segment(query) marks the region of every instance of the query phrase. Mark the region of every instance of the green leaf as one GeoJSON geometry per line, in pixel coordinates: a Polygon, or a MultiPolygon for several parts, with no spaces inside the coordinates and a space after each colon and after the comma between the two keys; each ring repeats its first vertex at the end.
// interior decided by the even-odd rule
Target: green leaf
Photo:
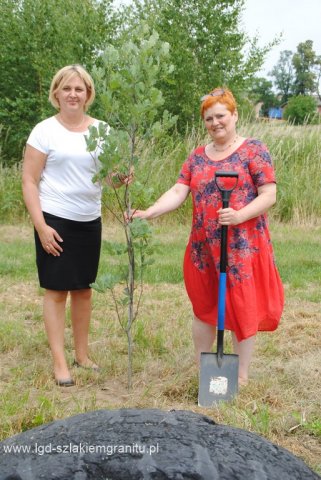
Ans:
{"type": "Polygon", "coordinates": [[[118,283],[122,280],[122,276],[120,275],[110,273],[106,273],[100,276],[99,276],[96,282],[92,283],[90,286],[97,291],[101,293],[103,293],[107,291],[108,290],[112,290],[115,286],[118,283]]]}
{"type": "Polygon", "coordinates": [[[126,296],[126,297],[121,298],[119,302],[122,306],[124,306],[128,305],[130,301],[129,297],[126,296]]]}
{"type": "Polygon", "coordinates": [[[151,228],[147,220],[138,218],[134,218],[132,222],[129,225],[132,236],[136,239],[139,238],[148,238],[151,236],[152,232],[151,228]]]}
{"type": "Polygon", "coordinates": [[[105,293],[107,289],[102,286],[99,282],[93,282],[95,283],[91,283],[90,286],[91,288],[100,293],[105,293]]]}

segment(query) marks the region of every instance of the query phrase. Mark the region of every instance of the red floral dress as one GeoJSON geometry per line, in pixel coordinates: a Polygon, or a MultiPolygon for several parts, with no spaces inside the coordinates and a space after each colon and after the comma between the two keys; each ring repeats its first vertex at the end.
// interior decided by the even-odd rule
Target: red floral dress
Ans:
{"type": "MultiPolygon", "coordinates": [[[[206,155],[204,145],[193,151],[183,165],[178,182],[190,186],[193,202],[193,219],[191,232],[184,259],[184,277],[186,289],[192,304],[195,317],[212,325],[217,325],[217,311],[221,229],[218,223],[218,211],[222,205],[221,194],[215,182],[215,170],[232,170],[238,172],[239,176],[237,186],[232,192],[229,205],[237,211],[252,201],[258,195],[257,188],[265,184],[275,182],[275,174],[267,147],[258,140],[246,139],[237,150],[227,157],[218,161],[213,161],[206,155]]],[[[282,313],[284,301],[283,286],[275,264],[273,251],[269,233],[266,213],[236,226],[229,226],[227,247],[228,255],[225,328],[234,332],[239,342],[261,331],[272,331],[277,328],[282,313]]]]}

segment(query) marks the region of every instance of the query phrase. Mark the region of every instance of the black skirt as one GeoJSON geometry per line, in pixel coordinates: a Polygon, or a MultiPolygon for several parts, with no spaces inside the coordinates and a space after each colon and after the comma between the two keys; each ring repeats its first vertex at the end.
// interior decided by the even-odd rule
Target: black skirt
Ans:
{"type": "Polygon", "coordinates": [[[94,282],[97,274],[100,254],[101,242],[101,219],[100,217],[92,221],[86,222],[75,221],[58,217],[44,212],[44,216],[46,223],[56,230],[63,240],[60,244],[64,251],[58,256],[54,256],[46,252],[43,248],[38,235],[35,229],[36,260],[40,285],[43,288],[53,290],[74,290],[90,288],[90,284],[94,282]]]}

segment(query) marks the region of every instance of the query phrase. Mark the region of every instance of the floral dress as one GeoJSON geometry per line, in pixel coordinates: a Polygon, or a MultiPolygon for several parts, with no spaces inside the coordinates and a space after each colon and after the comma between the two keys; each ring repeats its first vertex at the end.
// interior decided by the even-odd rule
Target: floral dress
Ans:
{"type": "MultiPolygon", "coordinates": [[[[220,263],[220,246],[221,228],[218,222],[218,211],[222,206],[221,194],[215,182],[215,171],[220,170],[238,171],[238,182],[231,195],[229,205],[237,211],[252,201],[258,195],[257,188],[265,184],[275,182],[275,175],[270,155],[265,145],[254,139],[246,139],[230,156],[218,161],[211,160],[206,154],[204,145],[193,151],[183,165],[178,182],[190,186],[193,202],[193,218],[191,232],[184,259],[184,279],[187,292],[192,304],[195,316],[202,321],[213,325],[217,324],[218,287],[220,263]]],[[[225,328],[234,332],[239,342],[256,334],[258,330],[269,331],[275,330],[279,323],[284,303],[283,286],[276,267],[268,227],[266,213],[240,224],[228,227],[227,246],[228,255],[226,301],[225,328]]]]}

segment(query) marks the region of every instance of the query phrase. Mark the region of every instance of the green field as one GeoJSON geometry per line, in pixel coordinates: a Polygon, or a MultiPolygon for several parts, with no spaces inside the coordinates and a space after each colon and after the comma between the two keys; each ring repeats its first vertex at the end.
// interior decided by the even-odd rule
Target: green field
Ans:
{"type": "MultiPolygon", "coordinates": [[[[321,241],[321,227],[306,228],[273,223],[271,230],[278,264],[285,287],[286,304],[280,327],[275,333],[259,333],[249,386],[243,388],[234,401],[211,409],[203,409],[197,406],[198,374],[194,365],[191,335],[191,309],[182,283],[181,263],[189,232],[189,219],[182,225],[174,224],[175,215],[166,222],[153,222],[154,240],[157,245],[154,255],[155,263],[148,268],[141,309],[134,328],[134,357],[133,388],[129,392],[127,388],[127,341],[115,315],[111,296],[95,292],[90,344],[91,356],[103,367],[100,374],[72,370],[77,385],[66,391],[55,386],[52,373],[50,356],[42,321],[42,292],[38,286],[34,259],[33,232],[30,224],[2,225],[0,231],[0,266],[2,274],[0,284],[0,362],[1,368],[0,439],[53,420],[99,408],[137,408],[185,409],[206,414],[217,421],[253,431],[286,448],[302,458],[316,471],[321,473],[321,386],[319,381],[321,372],[321,352],[318,332],[320,327],[321,241]]],[[[101,271],[116,260],[106,254],[107,242],[112,238],[121,241],[122,233],[105,218],[101,271]]],[[[70,322],[67,318],[66,343],[68,359],[72,364],[73,350],[70,322]]]]}

